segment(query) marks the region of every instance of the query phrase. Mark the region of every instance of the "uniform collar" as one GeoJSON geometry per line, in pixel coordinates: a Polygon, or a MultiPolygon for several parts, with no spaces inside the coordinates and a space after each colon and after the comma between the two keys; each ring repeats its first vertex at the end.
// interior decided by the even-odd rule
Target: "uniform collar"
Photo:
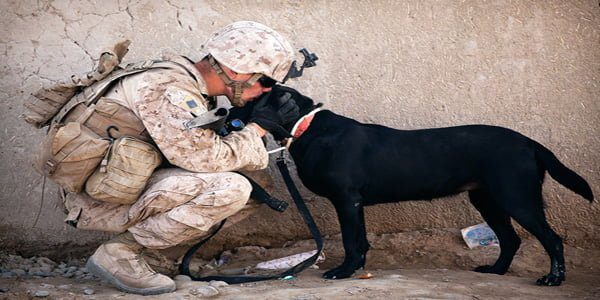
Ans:
{"type": "Polygon", "coordinates": [[[208,94],[207,86],[198,70],[195,66],[195,63],[190,59],[184,56],[177,54],[171,50],[164,50],[162,53],[162,59],[178,63],[184,67],[188,73],[190,73],[194,77],[196,82],[197,82],[199,91],[204,95],[208,94]]]}

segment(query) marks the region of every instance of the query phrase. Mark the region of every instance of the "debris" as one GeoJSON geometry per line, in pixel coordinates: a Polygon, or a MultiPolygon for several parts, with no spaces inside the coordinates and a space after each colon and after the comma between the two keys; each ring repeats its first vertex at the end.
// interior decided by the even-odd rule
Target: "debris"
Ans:
{"type": "MultiPolygon", "coordinates": [[[[256,264],[256,269],[267,270],[277,270],[290,268],[300,263],[310,257],[314,255],[318,250],[310,251],[292,255],[285,257],[267,261],[256,264]]],[[[315,263],[317,263],[325,260],[325,255],[322,251],[315,263]]]]}
{"type": "Polygon", "coordinates": [[[34,293],[35,298],[36,297],[45,297],[49,296],[50,293],[48,291],[40,290],[39,290],[34,293]]]}
{"type": "Polygon", "coordinates": [[[478,224],[468,227],[461,230],[462,236],[466,243],[469,248],[472,249],[481,246],[499,246],[498,240],[495,234],[491,228],[485,223],[478,224]]]}
{"type": "Polygon", "coordinates": [[[374,277],[371,273],[367,273],[357,276],[358,279],[370,279],[374,277]]]}
{"type": "Polygon", "coordinates": [[[295,277],[291,275],[288,275],[282,278],[279,279],[281,280],[294,280],[295,278],[295,277]]]}
{"type": "Polygon", "coordinates": [[[197,296],[209,297],[214,296],[219,294],[219,292],[215,287],[209,286],[203,286],[195,288],[189,290],[189,294],[197,296]]]}
{"type": "Polygon", "coordinates": [[[346,292],[352,295],[358,294],[367,291],[367,289],[362,287],[355,286],[345,289],[346,292]]]}
{"type": "Polygon", "coordinates": [[[209,282],[209,285],[216,288],[227,286],[228,286],[228,283],[227,283],[223,281],[217,281],[213,280],[209,282]]]}

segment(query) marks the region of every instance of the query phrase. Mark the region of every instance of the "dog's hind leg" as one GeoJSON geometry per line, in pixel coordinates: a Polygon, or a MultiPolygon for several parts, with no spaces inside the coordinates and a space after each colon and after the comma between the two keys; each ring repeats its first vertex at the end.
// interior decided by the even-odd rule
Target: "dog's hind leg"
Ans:
{"type": "Polygon", "coordinates": [[[505,182],[505,186],[499,190],[498,196],[504,195],[504,201],[497,202],[507,213],[525,229],[538,239],[546,251],[550,258],[551,267],[550,273],[537,280],[537,285],[555,286],[560,285],[565,279],[565,265],[562,240],[551,228],[547,222],[545,216],[541,191],[542,184],[540,180],[534,180],[535,176],[517,176],[520,174],[515,174],[512,179],[505,182]]]}
{"type": "Polygon", "coordinates": [[[546,221],[543,209],[540,204],[540,207],[530,208],[526,210],[520,210],[512,214],[513,218],[525,229],[535,236],[540,242],[550,257],[551,263],[550,273],[542,277],[536,281],[536,285],[556,286],[560,285],[565,279],[566,274],[562,240],[555,232],[554,232],[546,221]]]}
{"type": "Polygon", "coordinates": [[[498,260],[492,265],[486,265],[475,268],[474,271],[482,273],[492,273],[501,275],[506,273],[512,261],[515,254],[519,248],[521,241],[519,237],[516,233],[511,223],[509,215],[504,212],[502,208],[496,206],[487,191],[479,189],[469,191],[469,197],[471,202],[480,213],[484,219],[497,236],[500,244],[501,251],[498,260]]]}
{"type": "Polygon", "coordinates": [[[364,212],[362,204],[362,198],[358,195],[354,195],[332,200],[336,210],[341,229],[342,237],[345,253],[345,259],[341,265],[324,273],[323,277],[329,279],[338,279],[350,277],[359,268],[364,267],[366,260],[366,254],[369,248],[368,239],[367,241],[364,217],[364,212]]]}

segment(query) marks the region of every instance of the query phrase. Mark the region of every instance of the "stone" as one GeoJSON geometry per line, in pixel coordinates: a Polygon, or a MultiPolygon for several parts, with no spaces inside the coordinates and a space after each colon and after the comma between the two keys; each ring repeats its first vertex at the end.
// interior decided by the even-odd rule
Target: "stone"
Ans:
{"type": "Polygon", "coordinates": [[[178,275],[174,277],[174,280],[177,281],[184,282],[191,281],[191,278],[189,276],[185,275],[178,275]]]}
{"type": "Polygon", "coordinates": [[[2,272],[0,275],[1,278],[11,278],[15,276],[16,275],[12,272],[8,271],[9,272],[2,272]]]}
{"type": "Polygon", "coordinates": [[[41,290],[39,290],[34,293],[35,298],[36,297],[46,297],[50,295],[51,294],[47,291],[41,290]]]}
{"type": "Polygon", "coordinates": [[[65,284],[63,285],[59,285],[58,288],[59,289],[63,290],[68,289],[72,288],[71,287],[71,285],[69,284],[65,284]]]}
{"type": "Polygon", "coordinates": [[[96,292],[92,289],[88,288],[87,289],[83,289],[85,290],[83,291],[85,295],[91,295],[95,293],[96,292]]]}
{"type": "Polygon", "coordinates": [[[14,269],[12,270],[11,271],[11,272],[20,277],[22,277],[26,275],[28,273],[22,269],[14,269]]]}
{"type": "Polygon", "coordinates": [[[202,287],[193,288],[188,291],[192,295],[206,297],[210,297],[215,296],[219,294],[219,291],[215,288],[211,286],[200,286],[202,287]]]}
{"type": "Polygon", "coordinates": [[[223,281],[217,281],[213,280],[209,282],[209,286],[211,286],[217,288],[221,287],[228,286],[228,283],[227,283],[223,281]]]}

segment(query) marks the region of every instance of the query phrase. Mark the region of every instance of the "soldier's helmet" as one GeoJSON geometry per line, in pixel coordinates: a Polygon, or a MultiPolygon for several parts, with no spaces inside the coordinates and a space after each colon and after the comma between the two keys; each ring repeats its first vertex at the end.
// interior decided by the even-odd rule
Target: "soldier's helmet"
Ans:
{"type": "Polygon", "coordinates": [[[236,72],[245,74],[258,73],[265,75],[281,83],[286,76],[295,58],[293,49],[289,42],[276,31],[260,23],[249,21],[240,21],[228,25],[213,34],[202,46],[202,52],[212,55],[218,62],[236,72]]]}

